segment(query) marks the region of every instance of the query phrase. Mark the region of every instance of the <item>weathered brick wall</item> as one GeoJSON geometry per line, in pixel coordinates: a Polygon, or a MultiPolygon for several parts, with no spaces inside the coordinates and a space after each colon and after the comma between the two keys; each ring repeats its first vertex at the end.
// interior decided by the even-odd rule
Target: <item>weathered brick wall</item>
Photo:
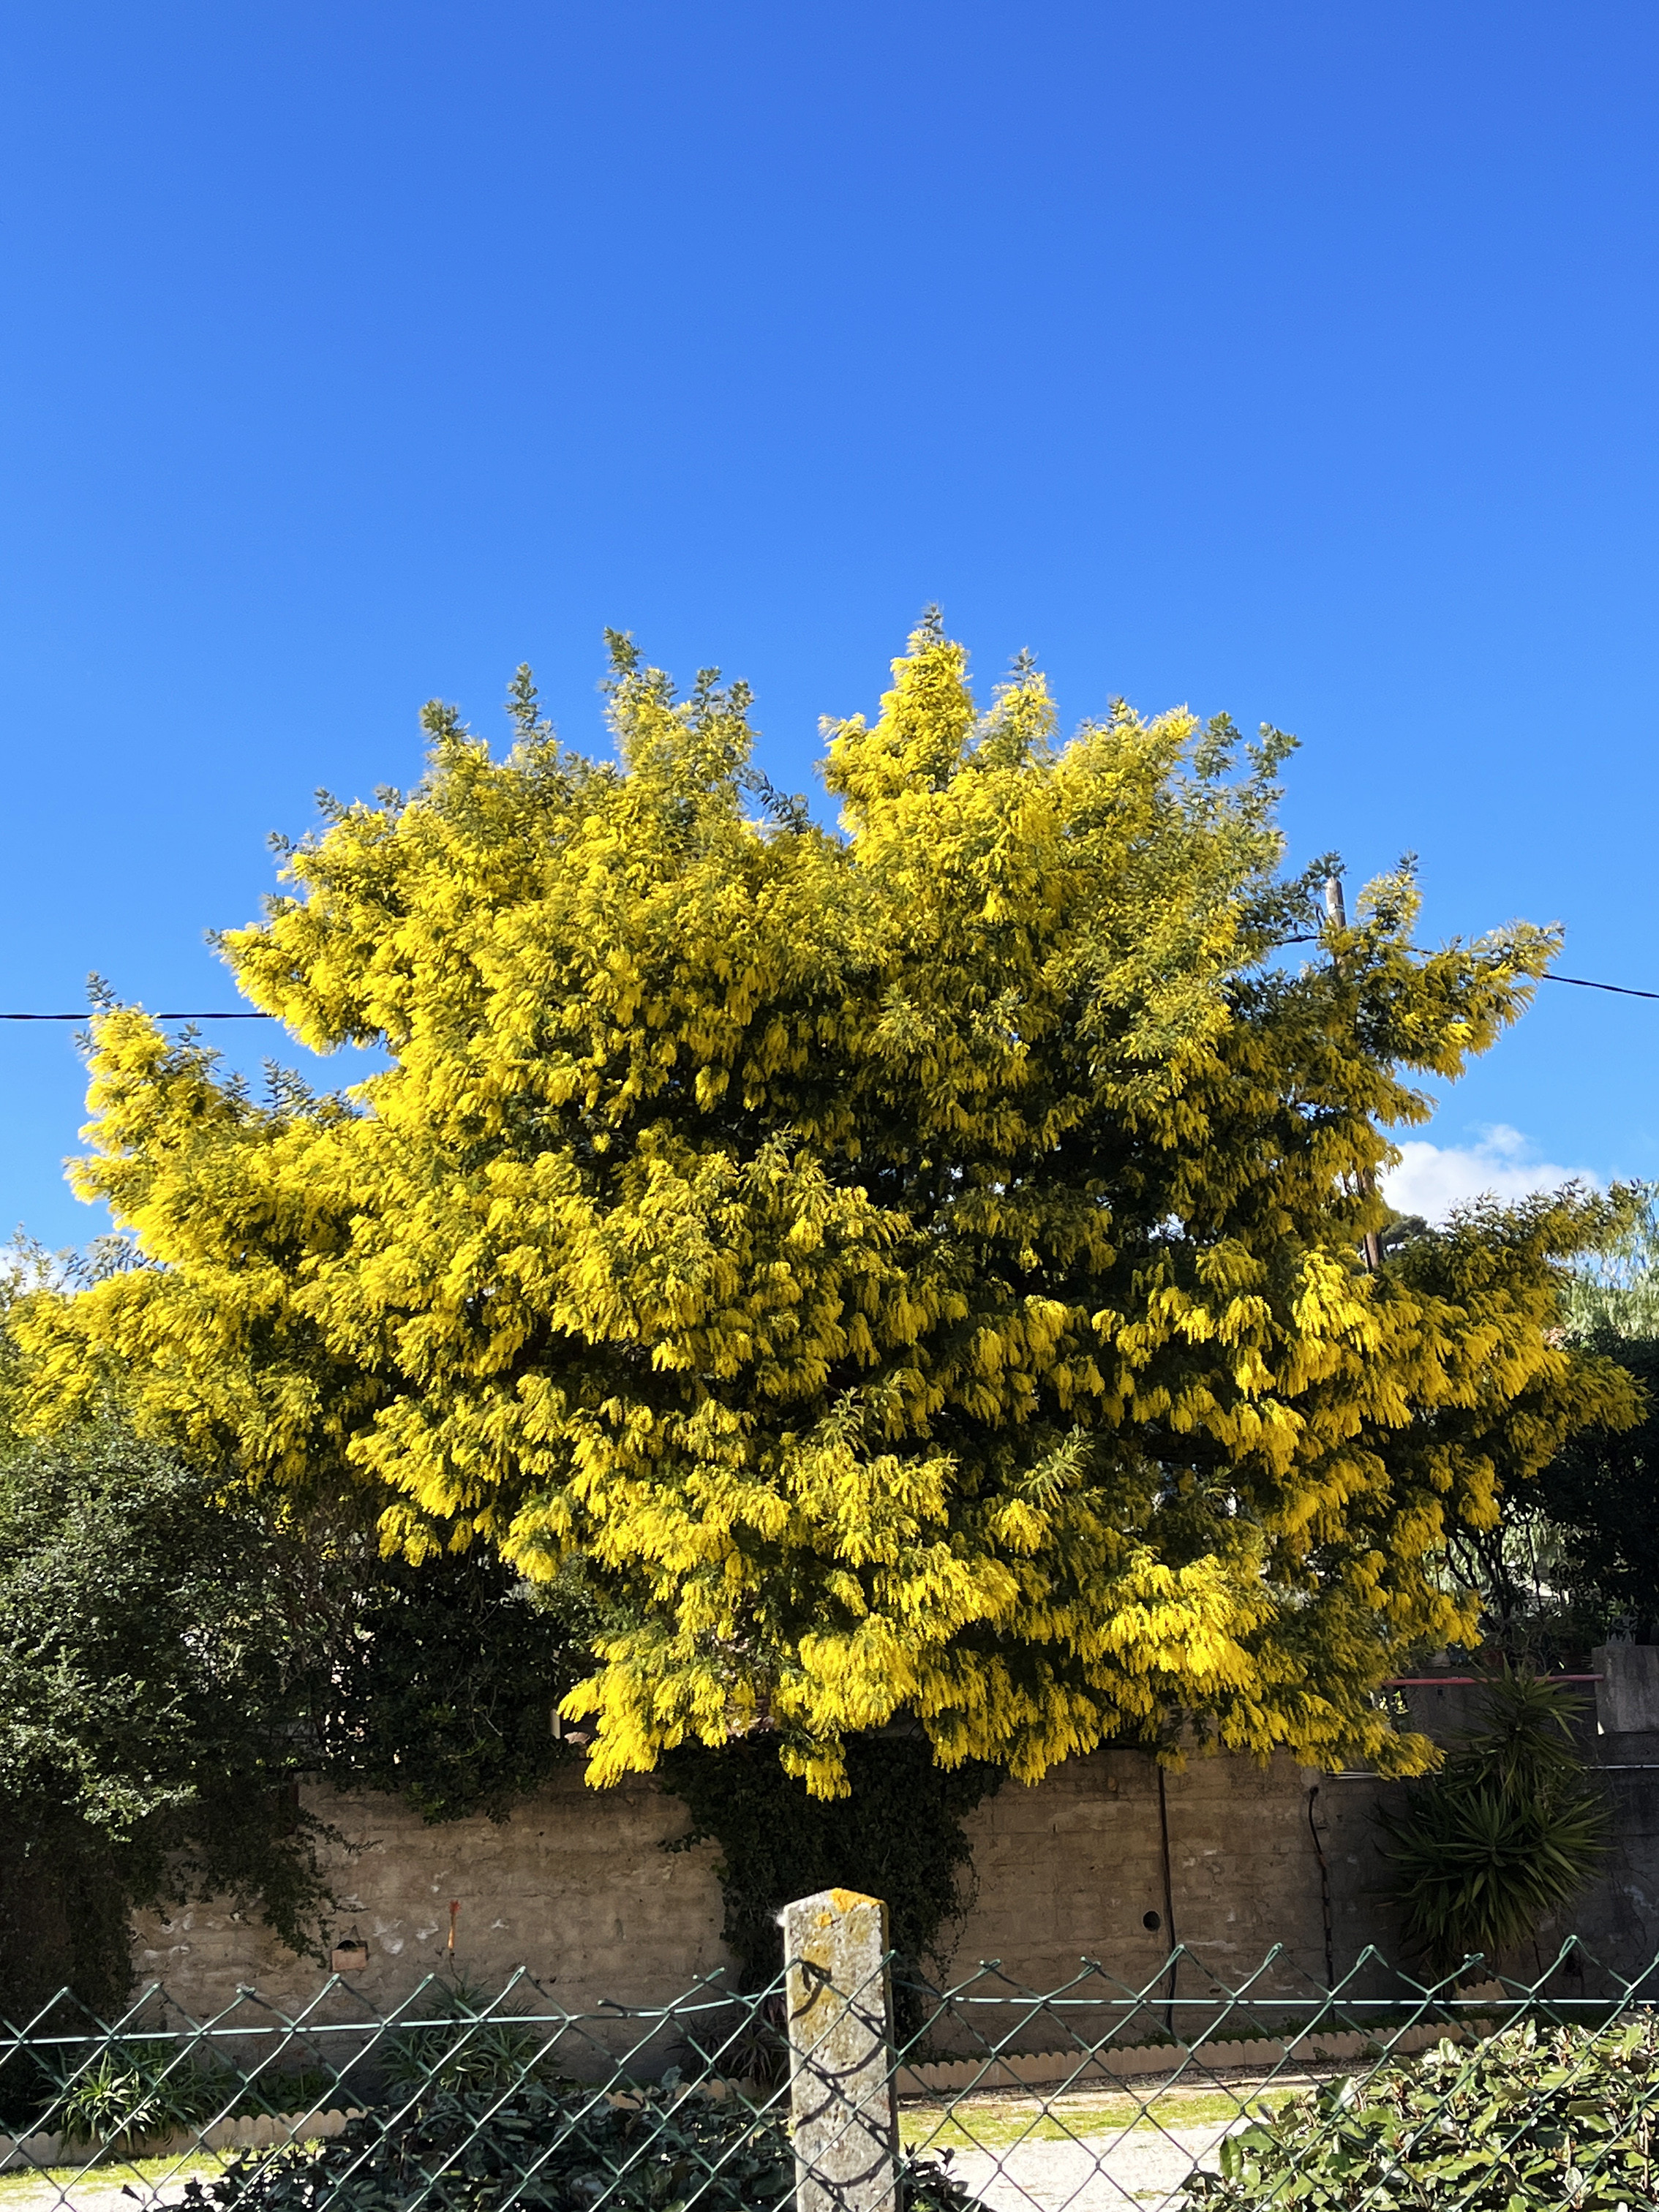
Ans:
{"type": "MultiPolygon", "coordinates": [[[[962,1923],[946,1931],[940,1967],[960,1975],[988,1958],[1029,1988],[1055,1988],[1091,1958],[1134,1987],[1152,1981],[1175,1938],[1199,1953],[1182,1993],[1253,1972],[1273,1944],[1284,1946],[1273,1986],[1346,1972],[1368,1943],[1401,1960],[1399,1929],[1376,1895],[1386,1871],[1372,1813],[1389,1784],[1230,1758],[1197,1759],[1164,1782],[1142,1754],[1107,1751],[1068,1763],[1032,1789],[1010,1784],[969,1817],[975,1894],[962,1923]]],[[[684,1806],[645,1781],[594,1793],[572,1771],[498,1826],[479,1818],[428,1828],[394,1800],[319,1796],[315,1808],[356,1846],[340,1865],[337,1935],[360,1934],[370,1957],[356,1985],[376,2004],[398,2000],[445,1960],[451,1899],[459,1900],[456,1963],[478,1981],[498,1986],[521,1965],[573,2011],[612,1998],[645,2006],[669,2000],[729,1960],[720,1938],[721,1909],[712,1844],[675,1854],[659,1848],[690,1826],[684,1806]]],[[[1574,1910],[1570,1923],[1607,1961],[1639,1971],[1659,1953],[1659,1730],[1599,1729],[1586,1691],[1586,1747],[1604,1764],[1615,1814],[1614,1840],[1603,1878],[1574,1910]]],[[[284,2006],[303,2003],[320,1978],[313,1963],[291,1958],[262,1927],[211,1905],[139,1921],[137,1967],[194,2013],[213,2008],[249,1982],[284,2006]]],[[[1450,1687],[1409,1692],[1415,1723],[1440,1735],[1469,1717],[1468,1696],[1450,1687]]],[[[1607,1717],[1622,1723],[1644,1713],[1603,1695],[1607,1717]]],[[[1541,1931],[1540,1963],[1547,1963],[1565,1927],[1541,1931]]]]}
{"type": "MultiPolygon", "coordinates": [[[[376,2005],[399,1999],[447,1960],[450,1900],[458,1900],[455,1961],[471,1978],[498,1987],[520,1966],[550,1990],[561,2008],[582,2010],[608,1997],[648,2005],[680,1995],[696,1977],[727,1962],[719,1934],[722,1913],[709,1845],[672,1855],[658,1847],[690,1826],[684,1804],[642,1782],[595,1794],[572,1771],[498,1825],[479,1817],[428,1826],[395,1799],[317,1793],[312,1808],[346,1837],[349,1850],[334,1856],[337,1936],[357,1934],[368,1944],[368,1966],[352,1981],[376,2005]]],[[[283,2008],[301,2004],[322,1978],[314,1963],[288,1954],[269,1930],[216,1903],[138,1917],[136,1961],[141,1980],[160,1979],[179,2004],[196,2014],[227,2001],[239,1983],[251,1983],[283,2008]]]]}
{"type": "Polygon", "coordinates": [[[1056,1986],[1091,1957],[1132,1983],[1147,1981],[1169,1954],[1171,1921],[1176,1941],[1200,1946],[1220,1965],[1256,1962],[1273,1942],[1284,1942],[1310,1965],[1321,1954],[1318,1866],[1306,1817],[1307,1776],[1286,1759],[1264,1769],[1238,1759],[1194,1759],[1182,1773],[1165,1776],[1161,1809],[1158,1771],[1147,1757],[1131,1752],[1103,1752],[1066,1764],[1034,1789],[1007,1785],[969,1819],[978,1896],[954,1941],[955,1965],[1000,1957],[1009,1972],[1035,1985],[1056,1986]],[[1163,1832],[1168,1826],[1170,1898],[1164,1896],[1163,1832]]]}
{"type": "MultiPolygon", "coordinates": [[[[645,1782],[595,1794],[571,1773],[496,1825],[479,1818],[430,1827],[387,1797],[319,1796],[313,1806],[355,1847],[337,1862],[337,1936],[359,1935],[368,1945],[368,1966],[353,1982],[377,2005],[396,2000],[447,1959],[450,1899],[458,1900],[456,1963],[476,1979],[497,1985],[521,1965],[570,2009],[586,2009],[608,1996],[644,2005],[669,1998],[729,1960],[720,1937],[721,1907],[710,1844],[678,1854],[659,1848],[688,1828],[684,1806],[645,1782]]],[[[1025,1984],[1054,1986],[1093,1957],[1129,1982],[1146,1981],[1168,1954],[1169,1936],[1157,1770],[1139,1753],[1106,1752],[1067,1764],[1032,1789],[1010,1784],[969,1818],[974,1899],[963,1920],[946,1931],[940,1966],[959,1971],[991,1957],[1025,1984]]],[[[1277,1941],[1311,1972],[1322,1965],[1319,1873],[1307,1817],[1309,1777],[1285,1760],[1265,1771],[1240,1759],[1205,1759],[1164,1782],[1175,1933],[1223,1970],[1257,1960],[1277,1941]]],[[[139,1920],[139,1976],[160,1980],[192,2013],[225,2001],[239,1983],[252,1983],[283,2007],[301,2004],[319,1979],[312,1962],[293,1959],[262,1925],[215,1903],[139,1920]]]]}

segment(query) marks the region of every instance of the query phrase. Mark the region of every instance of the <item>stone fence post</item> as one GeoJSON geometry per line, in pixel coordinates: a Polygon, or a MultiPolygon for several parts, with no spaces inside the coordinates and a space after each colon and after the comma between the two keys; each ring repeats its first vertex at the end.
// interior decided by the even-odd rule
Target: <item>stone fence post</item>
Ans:
{"type": "Polygon", "coordinates": [[[881,1901],[837,1887],[787,1905],[781,1915],[784,1937],[797,2212],[898,2212],[896,2111],[892,2050],[892,2014],[886,1908],[881,1901]]]}

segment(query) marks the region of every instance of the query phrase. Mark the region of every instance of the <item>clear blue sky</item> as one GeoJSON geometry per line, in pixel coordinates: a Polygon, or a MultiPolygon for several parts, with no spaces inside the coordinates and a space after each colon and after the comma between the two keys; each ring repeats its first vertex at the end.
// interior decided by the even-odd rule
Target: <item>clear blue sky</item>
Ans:
{"type": "MultiPolygon", "coordinates": [[[[937,599],[987,683],[1029,644],[1075,719],[1117,694],[1297,730],[1287,819],[1297,855],[1340,847],[1355,879],[1419,850],[1431,934],[1526,916],[1568,925],[1568,971],[1659,988],[1654,914],[1659,9],[1638,4],[700,4],[33,2],[1,11],[4,489],[0,511],[8,819],[0,999],[6,1009],[78,1006],[89,968],[153,1008],[234,1003],[202,931],[251,917],[272,878],[265,833],[304,830],[319,784],[349,796],[417,775],[419,702],[440,693],[492,732],[510,669],[529,658],[565,738],[599,745],[600,626],[616,623],[684,675],[711,661],[756,685],[769,773],[804,784],[821,714],[870,707],[917,611],[937,599]]],[[[1659,1173],[1659,1006],[1546,986],[1535,1012],[1446,1102],[1430,1139],[1455,1152],[1506,1124],[1505,1160],[1659,1173]]],[[[98,1226],[60,1182],[81,1115],[81,1073],[68,1032],[0,1025],[0,1218],[61,1244],[98,1226]]],[[[271,1039],[229,1033],[251,1063],[271,1039]]]]}

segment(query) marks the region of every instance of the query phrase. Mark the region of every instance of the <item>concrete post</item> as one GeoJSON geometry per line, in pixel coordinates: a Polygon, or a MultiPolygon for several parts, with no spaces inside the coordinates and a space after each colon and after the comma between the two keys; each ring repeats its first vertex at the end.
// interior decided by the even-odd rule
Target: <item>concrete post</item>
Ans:
{"type": "Polygon", "coordinates": [[[789,1905],[783,1911],[797,2212],[898,2212],[897,2138],[886,1909],[876,1899],[838,1887],[789,1905]]]}
{"type": "Polygon", "coordinates": [[[1599,1735],[1647,1734],[1659,1732],[1659,1648],[1625,1643],[1603,1646],[1591,1652],[1591,1664],[1601,1678],[1595,1684],[1599,1735]]]}

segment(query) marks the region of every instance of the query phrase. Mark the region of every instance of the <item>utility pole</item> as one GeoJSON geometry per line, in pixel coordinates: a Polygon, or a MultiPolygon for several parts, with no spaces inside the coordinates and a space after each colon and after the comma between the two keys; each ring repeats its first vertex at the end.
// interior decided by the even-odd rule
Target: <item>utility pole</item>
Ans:
{"type": "MultiPolygon", "coordinates": [[[[1344,930],[1347,927],[1343,886],[1340,877],[1333,875],[1326,878],[1323,888],[1325,907],[1328,922],[1334,929],[1344,930]]],[[[1380,1269],[1382,1260],[1380,1238],[1376,1231],[1367,1230],[1363,1235],[1361,1247],[1366,1268],[1375,1273],[1380,1269]]],[[[1374,1194],[1374,1183],[1369,1172],[1362,1170],[1359,1178],[1361,1192],[1368,1197],[1374,1194]]]]}

